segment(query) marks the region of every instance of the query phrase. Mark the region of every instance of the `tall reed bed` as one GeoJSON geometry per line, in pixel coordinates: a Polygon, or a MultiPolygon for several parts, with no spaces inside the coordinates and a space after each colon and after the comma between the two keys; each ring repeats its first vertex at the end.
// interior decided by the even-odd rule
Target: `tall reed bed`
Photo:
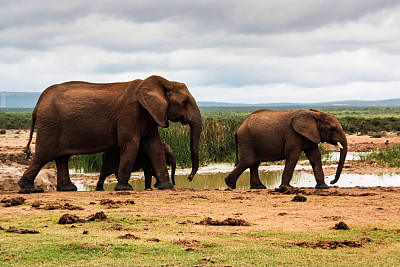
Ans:
{"type": "MultiPolygon", "coordinates": [[[[200,165],[205,165],[214,162],[229,162],[233,163],[235,159],[235,150],[234,133],[237,127],[240,123],[240,121],[231,119],[227,120],[219,120],[207,119],[203,121],[203,128],[200,141],[199,153],[200,165]]],[[[170,145],[174,153],[177,160],[177,164],[182,167],[191,166],[190,151],[190,128],[179,123],[172,123],[168,128],[160,129],[160,135],[162,140],[170,145]]]]}
{"type": "Polygon", "coordinates": [[[77,155],[72,156],[69,162],[70,166],[71,167],[77,171],[82,171],[85,173],[93,173],[100,172],[102,164],[102,154],[104,153],[97,153],[93,154],[77,155]]]}

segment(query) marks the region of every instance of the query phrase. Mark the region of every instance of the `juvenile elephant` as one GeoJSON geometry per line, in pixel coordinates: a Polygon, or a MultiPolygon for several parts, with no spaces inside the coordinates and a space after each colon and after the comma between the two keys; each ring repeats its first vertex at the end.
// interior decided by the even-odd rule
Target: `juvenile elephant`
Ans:
{"type": "Polygon", "coordinates": [[[158,189],[165,189],[174,188],[169,180],[164,151],[157,127],[168,127],[168,121],[178,122],[189,124],[191,132],[190,147],[191,151],[192,169],[188,179],[192,180],[198,169],[199,163],[199,142],[202,126],[201,114],[195,100],[184,83],[169,81],[159,76],[151,76],[143,80],[136,80],[125,82],[97,84],[84,82],[68,82],[51,86],[42,93],[33,111],[30,137],[25,151],[29,153],[29,146],[32,140],[32,134],[36,123],[37,132],[35,156],[19,181],[19,186],[24,189],[33,188],[34,179],[44,164],[52,160],[56,160],[57,174],[57,191],[74,191],[78,188],[69,180],[68,161],[72,154],[88,154],[106,151],[118,147],[120,151],[120,161],[118,169],[118,182],[114,190],[133,190],[128,183],[140,146],[148,156],[159,182],[158,189]]]}
{"type": "MultiPolygon", "coordinates": [[[[105,180],[109,175],[114,174],[117,178],[118,176],[119,156],[120,154],[119,148],[115,148],[104,152],[102,166],[98,182],[96,187],[96,191],[102,191],[104,190],[103,186],[105,180]]],[[[143,170],[145,177],[145,189],[150,189],[153,176],[157,178],[153,167],[146,153],[140,148],[133,168],[133,171],[143,170]]],[[[176,162],[173,151],[169,145],[163,142],[163,147],[165,155],[166,160],[166,164],[171,166],[171,179],[174,186],[175,184],[175,178],[176,162]]],[[[155,187],[158,187],[158,178],[155,187]]]]}
{"type": "Polygon", "coordinates": [[[336,173],[335,179],[331,181],[331,185],[337,182],[342,170],[347,152],[347,140],[344,132],[338,120],[332,115],[314,109],[306,110],[301,110],[279,111],[263,109],[254,112],[247,117],[241,124],[235,132],[236,160],[237,161],[238,148],[240,158],[239,162],[235,168],[225,179],[225,183],[232,188],[236,188],[236,181],[243,171],[250,167],[250,184],[252,189],[262,189],[266,188],[261,182],[258,175],[258,168],[261,162],[286,159],[285,167],[283,173],[280,187],[290,187],[290,182],[292,178],[293,172],[301,152],[304,151],[312,166],[317,183],[316,188],[323,189],[329,188],[324,179],[324,175],[322,167],[321,156],[318,145],[321,141],[340,146],[340,158],[336,173]]]}

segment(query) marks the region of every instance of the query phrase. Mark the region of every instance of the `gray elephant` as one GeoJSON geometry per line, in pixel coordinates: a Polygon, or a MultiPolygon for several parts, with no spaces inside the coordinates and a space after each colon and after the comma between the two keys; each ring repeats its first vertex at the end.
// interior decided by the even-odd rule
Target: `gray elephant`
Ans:
{"type": "MultiPolygon", "coordinates": [[[[119,148],[115,148],[107,151],[103,154],[102,166],[98,182],[96,187],[96,191],[104,191],[104,181],[109,175],[113,174],[118,178],[118,168],[120,159],[119,158],[120,153],[119,148]]],[[[133,169],[133,171],[143,170],[145,178],[145,189],[151,189],[151,181],[153,176],[157,178],[154,169],[152,166],[148,156],[140,147],[133,169]]],[[[175,180],[176,160],[173,151],[169,145],[163,142],[163,147],[165,155],[166,160],[166,164],[171,166],[171,179],[174,186],[175,184],[175,180]]],[[[154,186],[158,187],[159,182],[158,179],[154,186]]]]}
{"type": "Polygon", "coordinates": [[[336,183],[340,176],[345,160],[347,152],[347,140],[344,132],[338,120],[332,115],[314,109],[306,110],[301,110],[279,111],[263,109],[254,112],[245,119],[235,132],[236,160],[239,148],[239,161],[235,169],[225,178],[225,182],[230,188],[235,188],[238,177],[248,168],[250,168],[250,184],[252,189],[264,189],[265,187],[261,182],[258,175],[258,168],[261,162],[270,161],[274,161],[286,159],[285,167],[283,173],[280,187],[290,187],[290,182],[301,151],[304,151],[312,166],[317,184],[315,188],[324,189],[329,188],[324,179],[324,175],[322,167],[321,156],[318,146],[319,142],[326,142],[331,144],[340,146],[340,157],[335,178],[330,184],[336,183]]]}
{"type": "Polygon", "coordinates": [[[68,82],[51,86],[42,93],[32,114],[31,134],[25,151],[29,153],[29,149],[35,124],[37,129],[35,156],[30,165],[19,181],[19,186],[23,189],[33,188],[34,179],[40,170],[47,162],[55,160],[57,171],[57,191],[74,191],[78,189],[70,180],[68,170],[68,161],[71,155],[78,154],[88,154],[106,151],[118,147],[120,151],[120,161],[118,169],[118,182],[114,190],[133,190],[128,183],[140,146],[148,156],[159,181],[158,189],[169,189],[174,187],[169,180],[164,151],[157,127],[168,127],[168,121],[178,122],[189,124],[191,132],[190,148],[191,152],[192,170],[188,178],[191,181],[199,168],[199,143],[202,126],[201,114],[195,100],[184,83],[169,81],[159,76],[152,76],[142,80],[136,80],[125,82],[97,84],[84,82],[68,82]]]}

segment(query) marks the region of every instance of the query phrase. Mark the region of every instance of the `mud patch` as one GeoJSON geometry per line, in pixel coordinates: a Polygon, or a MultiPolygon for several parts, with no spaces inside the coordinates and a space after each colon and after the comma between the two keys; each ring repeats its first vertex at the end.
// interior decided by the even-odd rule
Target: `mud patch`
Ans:
{"type": "Polygon", "coordinates": [[[8,227],[10,228],[4,231],[10,233],[25,234],[39,234],[40,232],[35,230],[21,229],[14,227],[8,227]]]}
{"type": "Polygon", "coordinates": [[[372,241],[370,238],[366,237],[358,241],[345,240],[341,241],[327,241],[307,242],[303,242],[297,243],[294,245],[306,248],[315,248],[330,249],[334,249],[342,247],[348,247],[359,248],[363,246],[364,244],[372,241]]]}
{"type": "Polygon", "coordinates": [[[93,215],[89,215],[86,219],[88,221],[93,221],[97,222],[99,221],[103,221],[107,219],[107,216],[103,213],[105,212],[100,211],[93,215]]]}
{"type": "Polygon", "coordinates": [[[199,242],[201,241],[195,240],[176,240],[178,241],[174,241],[173,244],[180,245],[182,245],[186,247],[193,247],[206,248],[213,247],[213,245],[204,243],[199,242]]]}
{"type": "Polygon", "coordinates": [[[121,206],[131,204],[135,204],[135,201],[133,200],[120,201],[116,201],[109,199],[101,199],[100,202],[101,205],[107,205],[107,208],[111,209],[112,208],[119,208],[121,206]]]}
{"type": "Polygon", "coordinates": [[[113,225],[112,225],[108,227],[107,227],[102,228],[106,230],[119,231],[129,231],[133,229],[127,227],[123,227],[123,226],[119,224],[115,224],[113,225]]]}
{"type": "Polygon", "coordinates": [[[350,229],[348,225],[342,221],[338,222],[340,223],[334,224],[336,225],[332,228],[335,230],[348,230],[350,229]]]}
{"type": "Polygon", "coordinates": [[[272,193],[289,194],[306,194],[306,191],[304,189],[292,187],[279,187],[281,188],[276,188],[270,192],[272,192],[272,193]]]}
{"type": "Polygon", "coordinates": [[[5,198],[0,201],[0,203],[3,203],[3,207],[8,207],[22,205],[25,201],[26,199],[22,197],[16,197],[14,198],[5,198]]]}
{"type": "Polygon", "coordinates": [[[147,240],[147,241],[152,242],[160,242],[160,239],[156,238],[150,238],[148,239],[147,240]]]}
{"type": "Polygon", "coordinates": [[[69,214],[65,214],[61,216],[58,222],[58,224],[66,224],[81,223],[85,223],[89,221],[93,221],[97,222],[98,221],[102,221],[107,219],[107,216],[101,211],[102,212],[97,212],[97,213],[93,215],[89,215],[87,218],[79,218],[78,216],[69,214]]]}
{"type": "Polygon", "coordinates": [[[67,224],[80,223],[84,223],[87,221],[84,219],[82,219],[75,215],[67,214],[65,214],[61,216],[58,222],[58,224],[67,224]]]}
{"type": "Polygon", "coordinates": [[[308,199],[304,196],[299,194],[297,195],[290,201],[295,202],[304,202],[308,199]]]}
{"type": "Polygon", "coordinates": [[[206,218],[196,224],[203,225],[222,226],[251,226],[249,225],[251,224],[246,221],[241,219],[229,218],[226,219],[222,221],[214,220],[212,218],[208,217],[206,218]]]}
{"type": "Polygon", "coordinates": [[[31,206],[38,209],[49,210],[84,210],[84,208],[66,203],[63,205],[60,203],[56,202],[47,204],[42,207],[41,208],[42,204],[40,201],[35,201],[31,206]]]}
{"type": "Polygon", "coordinates": [[[120,239],[139,239],[141,238],[136,236],[132,234],[127,233],[129,234],[122,235],[117,237],[120,239]]]}

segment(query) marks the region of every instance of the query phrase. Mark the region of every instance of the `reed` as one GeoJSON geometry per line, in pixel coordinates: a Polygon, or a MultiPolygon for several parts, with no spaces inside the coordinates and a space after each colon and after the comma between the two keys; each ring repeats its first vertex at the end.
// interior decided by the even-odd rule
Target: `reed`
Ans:
{"type": "Polygon", "coordinates": [[[79,172],[90,173],[95,173],[100,172],[102,164],[102,154],[104,153],[94,153],[96,154],[92,154],[76,155],[72,156],[69,162],[71,167],[77,171],[79,172]]]}
{"type": "Polygon", "coordinates": [[[379,150],[376,150],[368,154],[367,154],[360,156],[360,160],[364,162],[372,162],[379,166],[390,167],[400,167],[400,145],[396,145],[398,146],[391,147],[387,147],[383,149],[379,150]]]}

